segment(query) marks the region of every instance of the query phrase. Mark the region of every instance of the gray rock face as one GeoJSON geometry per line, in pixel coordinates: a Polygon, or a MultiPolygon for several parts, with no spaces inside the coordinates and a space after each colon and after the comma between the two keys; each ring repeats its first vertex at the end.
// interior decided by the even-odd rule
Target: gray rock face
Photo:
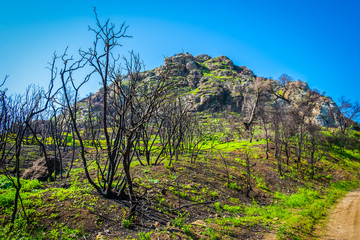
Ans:
{"type": "Polygon", "coordinates": [[[336,118],[334,114],[334,111],[336,111],[337,107],[336,103],[331,99],[327,97],[323,97],[319,102],[318,106],[317,107],[314,112],[314,114],[315,118],[319,125],[325,126],[328,127],[334,127],[339,126],[339,123],[336,118]]]}
{"type": "Polygon", "coordinates": [[[221,77],[235,77],[237,76],[237,72],[233,70],[226,70],[220,69],[216,69],[214,72],[215,75],[221,77]]]}
{"type": "MultiPolygon", "coordinates": [[[[244,110],[244,103],[249,100],[246,93],[250,91],[252,84],[257,77],[251,70],[244,66],[236,66],[231,59],[225,56],[213,58],[205,54],[194,57],[187,53],[185,54],[179,54],[165,59],[165,66],[170,67],[174,69],[174,75],[182,77],[186,80],[182,86],[189,89],[189,93],[187,99],[193,103],[194,110],[201,111],[209,110],[217,112],[225,110],[240,112],[244,110]]],[[[278,99],[285,104],[295,104],[307,95],[307,93],[310,89],[307,83],[299,80],[297,81],[288,82],[286,86],[282,87],[278,82],[271,79],[261,78],[264,82],[268,80],[273,89],[266,93],[270,96],[274,92],[281,92],[283,96],[284,100],[278,99]]],[[[314,111],[314,117],[319,124],[326,126],[336,126],[337,124],[334,115],[334,109],[338,107],[332,100],[326,97],[322,97],[314,111]]],[[[180,77],[178,81],[183,81],[180,77]]]]}
{"type": "Polygon", "coordinates": [[[190,71],[193,70],[199,69],[199,67],[194,61],[190,61],[186,63],[186,70],[190,71]]]}
{"type": "Polygon", "coordinates": [[[195,60],[200,63],[202,63],[210,59],[211,59],[211,57],[205,54],[201,54],[203,55],[199,55],[195,57],[195,60]]]}
{"type": "Polygon", "coordinates": [[[241,111],[243,99],[242,91],[255,77],[252,71],[245,67],[235,66],[233,62],[225,56],[221,56],[216,58],[212,58],[205,54],[194,57],[188,54],[179,54],[165,59],[165,66],[175,68],[172,72],[181,81],[181,77],[186,78],[187,87],[189,87],[190,94],[187,99],[193,103],[194,110],[201,111],[207,110],[220,112],[224,110],[237,111],[241,111]]]}
{"type": "Polygon", "coordinates": [[[174,57],[169,57],[165,59],[165,66],[166,68],[171,69],[173,75],[178,76],[185,76],[188,71],[195,69],[197,69],[197,66],[194,61],[194,57],[190,54],[188,53],[182,54],[183,53],[172,56],[174,57]]]}
{"type": "Polygon", "coordinates": [[[190,71],[188,77],[187,75],[187,80],[189,85],[191,88],[192,89],[196,89],[198,87],[201,77],[202,79],[203,74],[201,70],[195,69],[197,70],[194,70],[190,71]]]}
{"type": "Polygon", "coordinates": [[[285,92],[284,96],[286,99],[295,100],[296,100],[303,97],[306,93],[306,92],[310,90],[310,89],[307,83],[299,80],[292,82],[288,82],[286,86],[286,89],[289,89],[285,92]]]}

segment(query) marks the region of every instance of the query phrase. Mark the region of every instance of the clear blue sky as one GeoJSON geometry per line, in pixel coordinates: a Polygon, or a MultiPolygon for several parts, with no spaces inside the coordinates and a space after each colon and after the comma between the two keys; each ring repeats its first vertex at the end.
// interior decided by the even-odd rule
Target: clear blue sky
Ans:
{"type": "MultiPolygon", "coordinates": [[[[49,78],[48,72],[45,68],[54,51],[62,52],[68,45],[73,52],[80,47],[86,48],[90,46],[92,34],[86,30],[88,25],[94,25],[94,17],[92,7],[96,6],[101,19],[109,18],[114,22],[120,24],[124,21],[130,26],[128,33],[134,37],[124,41],[123,54],[132,49],[140,54],[148,70],[163,64],[163,57],[182,52],[188,52],[194,55],[205,53],[213,57],[225,55],[232,59],[236,65],[244,65],[253,70],[257,76],[278,78],[283,72],[295,78],[307,81],[311,88],[319,89],[336,100],[342,95],[360,103],[360,80],[358,72],[360,68],[360,1],[356,0],[335,1],[331,0],[283,0],[193,1],[146,1],[94,0],[80,1],[76,0],[48,1],[39,0],[27,1],[18,1],[0,0],[0,78],[10,75],[7,85],[10,92],[23,92],[28,84],[33,83],[45,86],[49,78]]],[[[82,94],[96,91],[98,87],[97,82],[87,87],[82,94]]]]}

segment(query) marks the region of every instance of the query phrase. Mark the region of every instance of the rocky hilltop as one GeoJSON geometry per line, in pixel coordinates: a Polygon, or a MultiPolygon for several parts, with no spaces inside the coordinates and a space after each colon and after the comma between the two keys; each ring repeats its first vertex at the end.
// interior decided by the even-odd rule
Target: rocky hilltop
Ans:
{"type": "MultiPolygon", "coordinates": [[[[225,56],[221,56],[213,58],[205,54],[194,56],[188,53],[181,53],[165,59],[165,65],[146,72],[146,77],[157,77],[166,69],[170,69],[172,76],[176,78],[182,88],[187,89],[186,99],[192,103],[194,110],[203,111],[221,112],[226,110],[240,113],[245,110],[249,94],[253,89],[256,81],[266,82],[268,87],[264,89],[265,95],[268,95],[268,102],[280,101],[285,105],[290,104],[297,105],[301,99],[307,95],[310,89],[307,83],[299,80],[295,81],[290,81],[283,85],[278,81],[272,79],[259,77],[255,75],[253,71],[244,66],[236,66],[231,59],[225,56]]],[[[334,113],[337,108],[336,104],[331,98],[320,95],[317,101],[316,107],[314,111],[314,116],[319,124],[326,126],[336,126],[337,124],[334,113]]]]}
{"type": "MultiPolygon", "coordinates": [[[[266,96],[268,104],[276,102],[281,103],[282,106],[293,105],[299,105],[301,101],[311,90],[307,83],[299,80],[282,83],[276,80],[256,76],[253,71],[244,66],[238,66],[234,64],[232,60],[225,56],[221,56],[213,58],[205,54],[194,56],[188,53],[181,53],[173,56],[165,58],[164,65],[144,72],[143,76],[149,80],[160,77],[166,70],[177,82],[177,88],[182,94],[183,100],[190,103],[194,111],[203,111],[218,112],[227,111],[240,113],[245,112],[249,102],[253,96],[254,88],[259,81],[266,86],[262,90],[262,95],[266,96]]],[[[334,114],[337,107],[336,103],[330,98],[319,94],[313,115],[319,124],[325,126],[337,126],[337,121],[334,114]]],[[[102,89],[92,96],[95,105],[101,107],[101,97],[102,89]]]]}

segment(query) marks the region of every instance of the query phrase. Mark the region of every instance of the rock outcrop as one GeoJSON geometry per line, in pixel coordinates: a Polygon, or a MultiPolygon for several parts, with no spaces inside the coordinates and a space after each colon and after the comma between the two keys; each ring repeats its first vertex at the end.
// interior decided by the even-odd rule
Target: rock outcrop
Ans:
{"type": "MultiPolygon", "coordinates": [[[[244,108],[244,102],[248,93],[251,89],[252,84],[257,77],[252,71],[244,66],[236,66],[231,59],[225,56],[213,58],[204,54],[196,56],[195,57],[188,53],[183,54],[181,53],[165,59],[165,65],[154,70],[155,76],[159,76],[165,68],[171,70],[171,75],[175,76],[183,89],[188,92],[186,99],[192,103],[194,110],[201,111],[205,111],[220,112],[225,110],[237,112],[241,113],[244,108]]],[[[281,86],[278,81],[272,79],[262,78],[263,81],[267,81],[271,87],[268,94],[271,95],[271,92],[283,92],[282,98],[289,104],[295,104],[305,97],[311,89],[306,82],[300,81],[289,81],[285,87],[281,86]]],[[[334,116],[334,111],[337,107],[333,100],[325,96],[321,96],[314,112],[314,117],[319,124],[326,126],[336,126],[337,122],[334,116]]],[[[277,101],[275,97],[271,101],[277,101]]]]}
{"type": "MultiPolygon", "coordinates": [[[[307,83],[299,80],[287,82],[286,86],[282,86],[278,81],[266,78],[260,78],[254,74],[251,70],[244,66],[238,66],[234,64],[232,60],[225,56],[222,56],[213,58],[205,54],[194,56],[188,53],[181,53],[165,59],[163,66],[142,73],[145,81],[149,81],[155,78],[160,78],[162,74],[166,71],[177,81],[177,87],[180,91],[184,100],[190,103],[194,111],[208,111],[215,112],[228,111],[241,113],[244,109],[247,101],[249,101],[249,93],[253,91],[254,81],[259,79],[271,87],[266,89],[270,101],[282,101],[286,104],[290,104],[295,105],[309,93],[310,89],[307,83]]],[[[325,126],[336,126],[337,122],[334,116],[334,111],[337,107],[333,100],[325,96],[321,96],[314,111],[314,117],[319,124],[325,126]]],[[[92,96],[93,102],[93,110],[101,109],[102,90],[100,90],[92,96]]],[[[79,103],[85,105],[85,101],[83,100],[79,103]]]]}

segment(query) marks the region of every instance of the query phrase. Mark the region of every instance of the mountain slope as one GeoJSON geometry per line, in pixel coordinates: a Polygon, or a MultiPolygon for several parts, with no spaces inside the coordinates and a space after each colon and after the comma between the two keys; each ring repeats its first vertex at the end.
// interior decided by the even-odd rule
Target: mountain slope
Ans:
{"type": "MultiPolygon", "coordinates": [[[[281,102],[286,105],[297,105],[301,99],[308,94],[310,88],[306,82],[299,81],[288,81],[282,86],[279,81],[256,76],[252,71],[244,66],[236,66],[231,59],[225,56],[213,58],[204,54],[196,56],[195,57],[188,53],[183,54],[181,53],[165,59],[165,65],[146,72],[145,76],[149,78],[158,77],[163,74],[166,69],[170,69],[172,77],[176,78],[186,97],[185,99],[190,102],[195,110],[200,111],[208,110],[214,112],[228,111],[241,113],[245,112],[249,96],[251,101],[251,93],[254,89],[254,83],[257,81],[265,82],[268,86],[264,91],[267,96],[267,100],[270,104],[276,101],[281,102]]],[[[319,124],[325,126],[337,126],[337,122],[334,114],[337,107],[336,103],[330,98],[320,94],[313,114],[319,124]]]]}

